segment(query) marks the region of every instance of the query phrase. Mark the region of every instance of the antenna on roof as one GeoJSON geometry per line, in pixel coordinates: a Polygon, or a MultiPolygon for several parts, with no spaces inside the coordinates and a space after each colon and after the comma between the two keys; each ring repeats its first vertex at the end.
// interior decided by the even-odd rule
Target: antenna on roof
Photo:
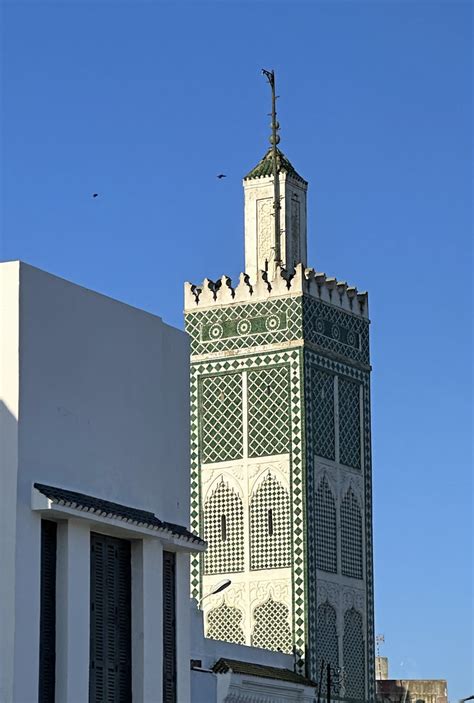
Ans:
{"type": "Polygon", "coordinates": [[[275,91],[275,75],[274,70],[269,71],[262,68],[262,74],[266,77],[271,88],[272,98],[271,126],[272,132],[270,139],[272,147],[273,176],[274,178],[274,201],[273,205],[274,211],[274,228],[275,226],[274,241],[275,262],[277,265],[281,264],[281,245],[280,240],[281,236],[280,221],[280,211],[281,207],[280,198],[279,170],[277,145],[280,140],[280,136],[278,135],[279,125],[276,118],[276,101],[277,97],[275,91]]]}

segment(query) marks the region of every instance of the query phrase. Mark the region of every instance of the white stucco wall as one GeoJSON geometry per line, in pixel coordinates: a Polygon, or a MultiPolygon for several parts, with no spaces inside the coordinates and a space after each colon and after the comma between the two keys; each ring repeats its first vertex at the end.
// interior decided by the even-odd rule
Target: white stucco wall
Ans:
{"type": "Polygon", "coordinates": [[[15,595],[15,555],[16,537],[15,532],[18,450],[18,416],[19,394],[18,372],[19,362],[18,356],[19,336],[19,266],[18,261],[0,265],[0,563],[1,567],[0,586],[0,701],[7,701],[11,699],[13,688],[13,662],[15,595]]]}
{"type": "MultiPolygon", "coordinates": [[[[185,334],[163,323],[159,318],[21,263],[0,264],[1,341],[0,396],[1,485],[0,489],[1,563],[8,571],[8,578],[0,578],[0,701],[26,703],[37,700],[38,662],[40,550],[40,515],[31,510],[31,485],[39,482],[74,490],[156,513],[162,519],[188,526],[189,512],[189,471],[188,342],[185,334]]],[[[58,623],[60,641],[74,640],[70,622],[63,624],[60,617],[58,623]]],[[[59,690],[73,690],[75,672],[70,672],[58,682],[59,690]]],[[[75,583],[59,584],[58,599],[67,606],[68,591],[75,583]]],[[[64,539],[61,535],[57,559],[62,560],[64,539]]],[[[189,687],[189,663],[187,677],[181,687],[189,687]]]]}

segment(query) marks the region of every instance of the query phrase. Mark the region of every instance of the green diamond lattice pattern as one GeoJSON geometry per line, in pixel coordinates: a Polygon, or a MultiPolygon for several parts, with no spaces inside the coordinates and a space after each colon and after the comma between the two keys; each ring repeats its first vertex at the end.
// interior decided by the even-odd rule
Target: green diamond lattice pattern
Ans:
{"type": "Polygon", "coordinates": [[[361,465],[361,437],[360,414],[360,384],[345,379],[340,377],[338,385],[339,403],[339,446],[340,462],[345,465],[353,468],[360,469],[361,465]]]}
{"type": "Polygon", "coordinates": [[[205,554],[205,573],[209,574],[238,572],[244,570],[244,535],[243,506],[240,497],[222,480],[206,502],[204,508],[204,539],[208,544],[208,548],[205,554]]]}
{"type": "Polygon", "coordinates": [[[289,403],[289,371],[287,366],[252,371],[248,372],[248,423],[249,457],[257,457],[283,454],[289,452],[289,434],[290,426],[289,403]]]}
{"type": "Polygon", "coordinates": [[[292,648],[292,636],[289,621],[289,609],[284,603],[274,601],[270,596],[268,601],[255,609],[254,614],[255,622],[251,640],[253,646],[286,653],[290,653],[292,648]]]}
{"type": "MultiPolygon", "coordinates": [[[[302,365],[303,353],[299,348],[238,356],[224,356],[210,360],[197,360],[192,363],[191,373],[191,513],[193,530],[203,535],[201,495],[200,490],[201,481],[200,476],[202,460],[202,440],[198,427],[198,419],[202,417],[198,391],[202,379],[211,375],[239,373],[245,370],[249,372],[270,366],[278,367],[286,365],[289,371],[291,438],[291,509],[292,513],[291,534],[293,595],[292,610],[293,633],[292,638],[296,659],[296,671],[304,674],[307,639],[306,631],[305,534],[304,506],[305,502],[305,453],[303,449],[302,393],[303,371],[302,365]]],[[[192,559],[191,570],[191,588],[195,597],[200,597],[202,590],[203,556],[192,559]]]]}
{"type": "Polygon", "coordinates": [[[250,566],[252,570],[280,568],[291,566],[290,509],[290,502],[288,493],[272,475],[268,475],[255,492],[250,502],[250,535],[251,541],[250,566]]]}
{"type": "Polygon", "coordinates": [[[341,551],[342,573],[347,576],[359,579],[363,579],[363,553],[362,520],[362,512],[357,499],[352,490],[353,489],[349,489],[342,502],[340,511],[341,517],[341,551]]]}
{"type": "MultiPolygon", "coordinates": [[[[317,651],[318,671],[321,671],[321,666],[322,662],[329,663],[336,669],[339,665],[338,641],[337,626],[337,615],[335,609],[328,603],[322,603],[317,610],[317,651]]],[[[322,691],[326,694],[326,677],[323,677],[322,686],[322,691]]]]}
{"type": "Polygon", "coordinates": [[[343,647],[343,664],[345,675],[345,696],[362,701],[366,699],[365,690],[365,651],[363,631],[363,621],[361,613],[353,608],[345,611],[344,620],[343,647]]]}
{"type": "MultiPolygon", "coordinates": [[[[314,403],[307,399],[312,399],[312,384],[311,367],[316,366],[339,377],[338,384],[340,389],[341,380],[352,382],[354,387],[363,387],[363,416],[364,502],[363,519],[365,523],[365,567],[363,571],[367,599],[366,628],[359,640],[363,647],[365,638],[367,653],[367,660],[362,649],[362,659],[358,645],[351,648],[346,642],[346,652],[343,664],[346,671],[348,665],[362,673],[367,666],[367,672],[362,674],[362,686],[367,675],[367,700],[375,701],[375,680],[374,661],[375,651],[374,635],[373,561],[372,552],[372,475],[371,452],[370,411],[370,378],[368,372],[348,363],[343,362],[309,349],[304,350],[305,367],[305,386],[307,427],[313,427],[314,403]],[[351,652],[355,655],[355,661],[351,661],[351,652]]],[[[308,639],[310,644],[308,653],[309,673],[314,680],[318,680],[319,672],[317,654],[317,649],[312,643],[317,642],[317,623],[316,554],[314,537],[318,512],[316,505],[316,478],[314,464],[309,461],[307,475],[307,493],[308,569],[309,573],[307,585],[308,623],[308,639]]],[[[306,435],[306,453],[308,457],[314,456],[314,433],[309,431],[306,435]]],[[[357,537],[356,542],[364,548],[362,541],[357,537]]],[[[348,539],[352,539],[349,534],[352,528],[347,527],[348,539]]],[[[356,518],[356,536],[358,533],[358,523],[356,518]]],[[[359,407],[359,399],[353,405],[359,407]]],[[[358,548],[357,544],[354,550],[357,554],[358,548]]],[[[354,551],[353,545],[348,550],[354,551]]],[[[359,574],[361,568],[359,559],[359,574]]],[[[353,423],[355,427],[359,421],[353,423]]]]}
{"type": "Polygon", "coordinates": [[[313,405],[314,411],[312,415],[313,421],[312,425],[314,453],[319,456],[332,460],[335,460],[335,421],[334,392],[335,376],[313,366],[310,367],[311,381],[310,401],[313,405]]]}
{"type": "Polygon", "coordinates": [[[204,377],[201,382],[201,429],[202,457],[204,463],[210,463],[241,458],[243,453],[242,374],[223,374],[225,375],[204,377]]]}
{"type": "Polygon", "coordinates": [[[318,569],[333,573],[337,573],[337,534],[336,507],[333,495],[325,476],[320,483],[316,492],[316,533],[315,537],[316,549],[316,565],[318,569]]]}
{"type": "Polygon", "coordinates": [[[303,314],[304,336],[306,341],[316,344],[323,349],[329,350],[356,362],[369,364],[369,323],[365,319],[318,300],[309,296],[304,296],[303,314]]]}
{"type": "Polygon", "coordinates": [[[191,335],[191,352],[193,356],[218,352],[231,351],[269,344],[275,344],[302,338],[302,297],[287,297],[279,299],[230,306],[187,313],[185,317],[186,331],[191,335]],[[229,329],[233,329],[232,336],[226,336],[229,329]]]}
{"type": "Polygon", "coordinates": [[[209,611],[207,618],[207,637],[214,639],[240,644],[245,644],[245,639],[242,627],[242,612],[236,608],[228,606],[224,601],[220,606],[209,611]]]}

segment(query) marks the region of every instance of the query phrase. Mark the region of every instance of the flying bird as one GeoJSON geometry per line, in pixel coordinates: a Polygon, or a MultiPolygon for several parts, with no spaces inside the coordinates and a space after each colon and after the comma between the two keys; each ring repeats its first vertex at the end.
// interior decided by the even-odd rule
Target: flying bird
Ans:
{"type": "Polygon", "coordinates": [[[226,177],[226,174],[221,174],[223,173],[217,175],[218,180],[219,179],[221,179],[226,177]]]}
{"type": "Polygon", "coordinates": [[[94,198],[98,197],[98,193],[93,193],[92,196],[94,198]]]}

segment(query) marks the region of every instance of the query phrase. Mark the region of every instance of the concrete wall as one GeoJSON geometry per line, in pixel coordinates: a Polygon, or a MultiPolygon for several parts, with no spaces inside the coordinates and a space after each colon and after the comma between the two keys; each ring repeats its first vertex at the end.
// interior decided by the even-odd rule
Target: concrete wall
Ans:
{"type": "MultiPolygon", "coordinates": [[[[7,565],[9,579],[1,578],[0,701],[28,703],[37,699],[40,553],[40,515],[31,511],[31,485],[36,481],[75,490],[157,513],[160,518],[187,526],[189,517],[188,346],[186,334],[164,324],[160,318],[85,289],[24,264],[15,262],[0,265],[0,291],[2,295],[0,392],[3,403],[0,430],[2,452],[0,504],[2,569],[7,565]],[[15,645],[11,644],[13,621],[15,625],[15,645]],[[16,570],[12,567],[16,549],[16,570]]],[[[72,687],[66,680],[61,685],[72,687]]]]}
{"type": "Polygon", "coordinates": [[[184,333],[166,325],[158,317],[85,289],[21,263],[20,304],[20,385],[21,403],[20,428],[21,496],[29,504],[30,485],[32,480],[90,492],[98,496],[156,512],[161,518],[185,525],[189,521],[188,376],[188,342],[184,333]]]}
{"type": "Polygon", "coordinates": [[[19,337],[19,274],[20,268],[18,262],[0,265],[0,566],[0,701],[7,701],[11,699],[13,688],[13,666],[15,595],[16,502],[18,457],[18,424],[19,392],[18,375],[19,361],[18,357],[19,337]]]}

